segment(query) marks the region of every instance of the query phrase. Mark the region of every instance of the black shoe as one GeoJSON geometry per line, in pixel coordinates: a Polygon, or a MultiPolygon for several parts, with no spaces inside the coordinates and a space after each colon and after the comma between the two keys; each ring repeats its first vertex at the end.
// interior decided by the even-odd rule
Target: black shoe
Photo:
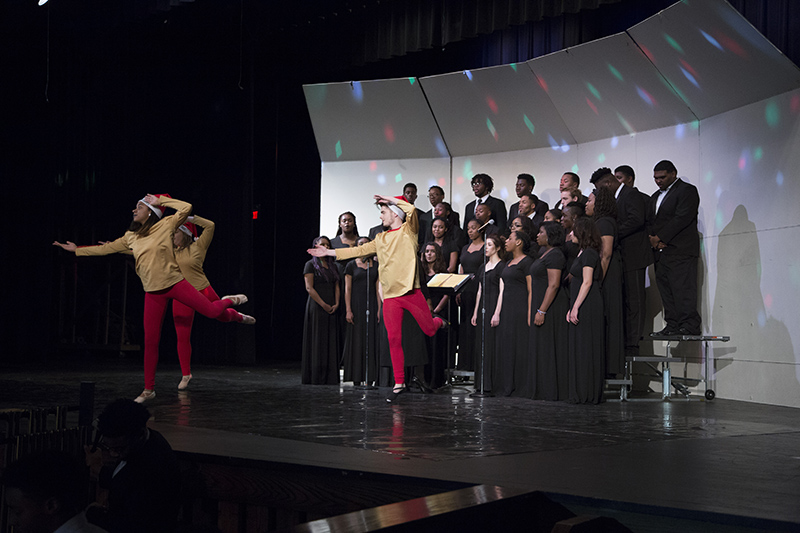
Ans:
{"type": "Polygon", "coordinates": [[[677,333],[678,335],[689,336],[697,336],[701,335],[701,332],[697,330],[693,330],[688,328],[682,327],[678,329],[677,333]]]}
{"type": "Polygon", "coordinates": [[[400,386],[395,386],[389,394],[387,395],[386,400],[389,404],[393,402],[398,398],[398,396],[406,391],[405,384],[400,386]]]}
{"type": "Polygon", "coordinates": [[[440,315],[434,313],[432,317],[441,319],[443,323],[443,326],[439,329],[443,329],[446,327],[450,327],[451,323],[446,319],[440,315]]]}
{"type": "Polygon", "coordinates": [[[676,335],[678,330],[674,330],[668,326],[657,332],[654,332],[650,334],[651,337],[666,336],[676,335]]]}

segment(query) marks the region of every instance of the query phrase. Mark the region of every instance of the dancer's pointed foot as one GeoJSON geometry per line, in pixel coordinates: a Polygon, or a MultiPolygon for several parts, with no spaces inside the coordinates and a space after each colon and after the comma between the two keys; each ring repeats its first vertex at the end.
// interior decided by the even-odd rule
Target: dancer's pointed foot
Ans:
{"type": "Polygon", "coordinates": [[[226,299],[231,300],[233,306],[237,306],[242,305],[248,301],[247,295],[242,294],[237,294],[233,295],[227,295],[222,297],[221,299],[226,299]]]}
{"type": "Polygon", "coordinates": [[[433,317],[435,318],[439,318],[442,322],[439,329],[443,329],[450,326],[450,322],[446,319],[438,314],[434,314],[433,317]]]}
{"type": "Polygon", "coordinates": [[[241,323],[247,325],[252,325],[256,323],[256,319],[253,317],[249,315],[241,314],[242,318],[242,319],[241,323]]]}
{"type": "Polygon", "coordinates": [[[387,397],[386,400],[388,403],[392,403],[397,399],[399,395],[406,391],[406,387],[405,384],[400,384],[394,386],[392,390],[387,397]]]}
{"type": "Polygon", "coordinates": [[[188,388],[189,383],[192,378],[193,377],[191,373],[188,375],[184,375],[181,380],[178,386],[178,390],[184,390],[188,388]]]}
{"type": "Polygon", "coordinates": [[[144,403],[154,398],[156,395],[155,391],[153,390],[144,389],[142,393],[136,398],[133,400],[137,403],[144,403]]]}

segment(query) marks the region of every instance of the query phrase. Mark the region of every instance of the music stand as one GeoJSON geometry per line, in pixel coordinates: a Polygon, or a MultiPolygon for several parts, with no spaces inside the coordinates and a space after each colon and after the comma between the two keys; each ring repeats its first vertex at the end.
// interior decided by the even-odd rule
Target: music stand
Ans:
{"type": "MultiPolygon", "coordinates": [[[[451,300],[448,304],[448,323],[452,322],[450,314],[455,296],[462,292],[465,288],[469,281],[473,279],[474,274],[461,274],[441,273],[434,276],[428,283],[428,290],[433,294],[440,294],[449,296],[451,300]]],[[[452,373],[454,362],[451,366],[452,343],[451,345],[452,324],[449,324],[447,332],[447,348],[448,368],[446,369],[447,377],[445,385],[436,390],[437,392],[454,387],[452,380],[452,373]]]]}

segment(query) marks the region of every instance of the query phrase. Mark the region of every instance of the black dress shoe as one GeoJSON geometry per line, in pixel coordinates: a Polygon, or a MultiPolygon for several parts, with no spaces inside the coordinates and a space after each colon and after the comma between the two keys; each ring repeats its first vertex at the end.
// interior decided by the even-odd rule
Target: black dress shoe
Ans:
{"type": "Polygon", "coordinates": [[[398,396],[406,391],[405,385],[399,386],[401,387],[395,386],[387,396],[386,401],[390,403],[394,402],[398,397],[398,396]]]}
{"type": "Polygon", "coordinates": [[[677,333],[678,335],[689,336],[697,336],[701,335],[701,332],[696,330],[689,329],[689,328],[682,327],[678,329],[677,333]]]}
{"type": "Polygon", "coordinates": [[[651,337],[664,336],[669,336],[677,334],[677,331],[668,326],[657,332],[654,332],[650,334],[651,337]]]}

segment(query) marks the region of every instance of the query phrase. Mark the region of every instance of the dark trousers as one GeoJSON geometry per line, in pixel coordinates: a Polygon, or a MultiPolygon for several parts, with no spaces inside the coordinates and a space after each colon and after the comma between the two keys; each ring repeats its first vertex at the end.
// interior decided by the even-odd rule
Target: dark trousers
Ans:
{"type": "Polygon", "coordinates": [[[643,333],[646,316],[645,283],[646,269],[638,269],[623,272],[623,295],[624,305],[625,345],[626,355],[638,355],[639,343],[643,333]]]}
{"type": "Polygon", "coordinates": [[[691,332],[699,333],[701,329],[701,318],[697,310],[697,275],[698,257],[678,254],[660,254],[655,264],[656,278],[664,309],[664,319],[670,329],[685,328],[691,332]]]}

